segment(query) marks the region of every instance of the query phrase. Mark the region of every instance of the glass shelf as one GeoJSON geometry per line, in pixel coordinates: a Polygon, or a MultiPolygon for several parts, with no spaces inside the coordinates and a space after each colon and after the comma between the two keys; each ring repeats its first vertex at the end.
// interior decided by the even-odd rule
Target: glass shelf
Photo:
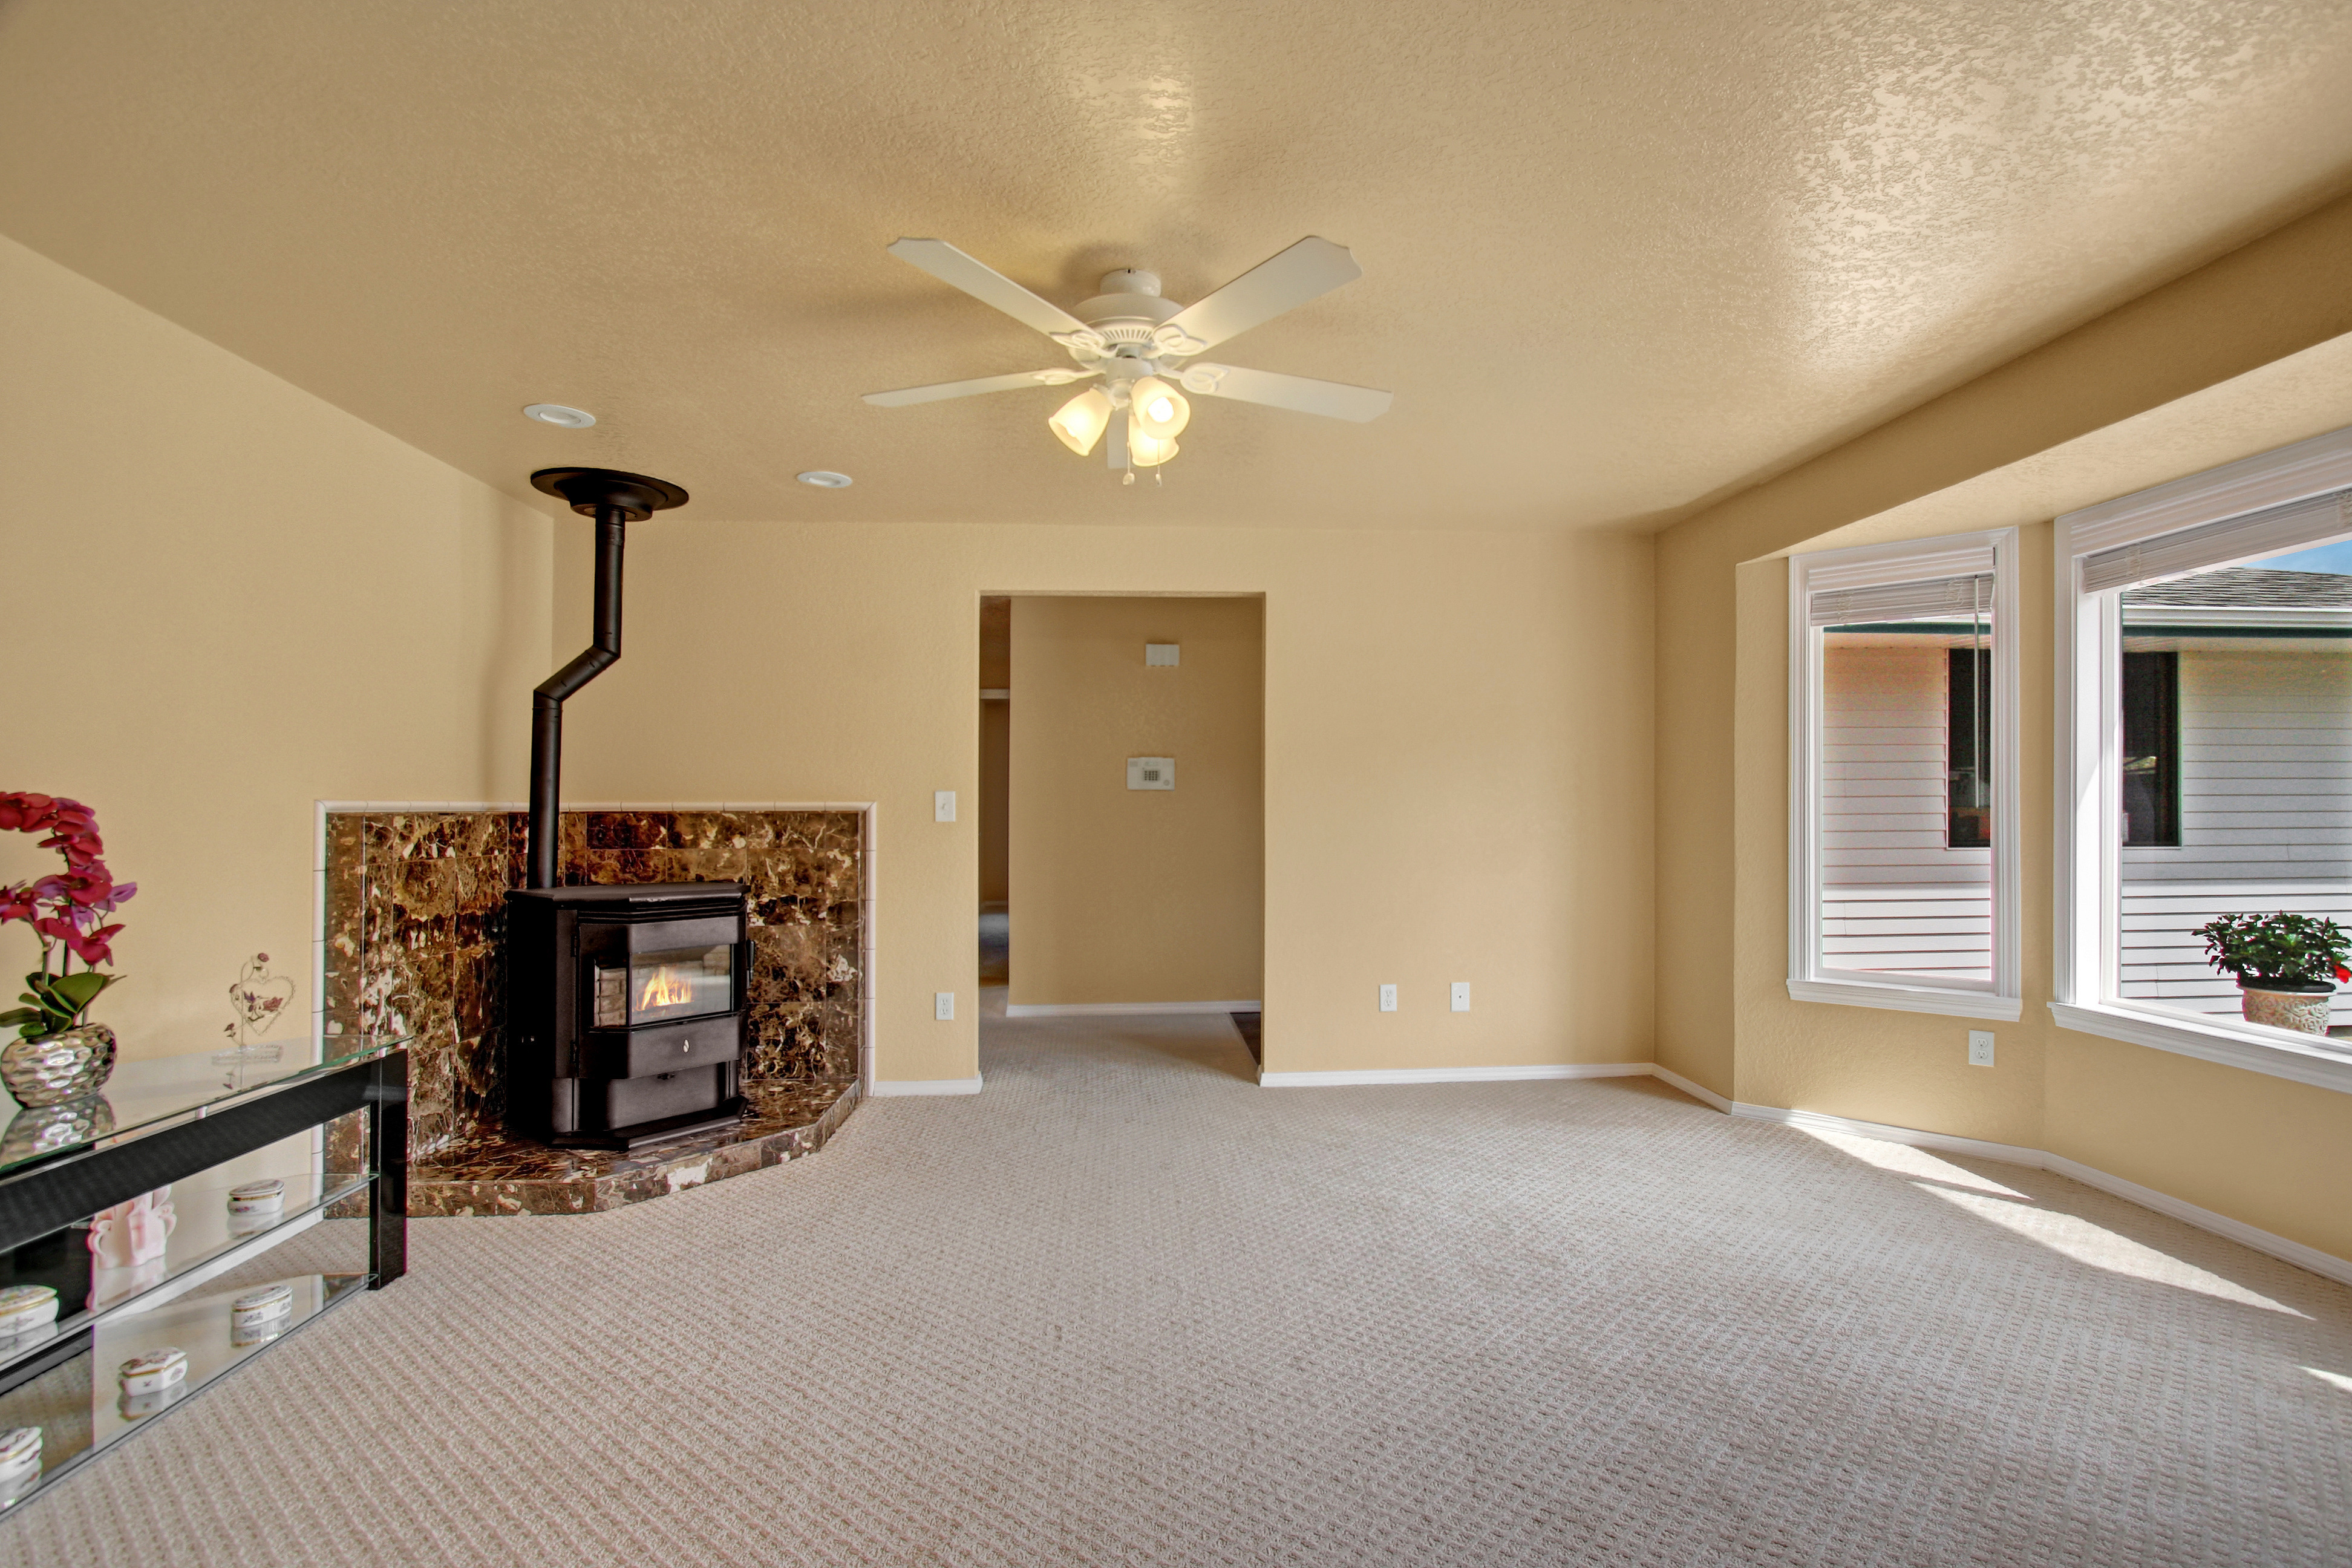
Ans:
{"type": "Polygon", "coordinates": [[[233,1343],[231,1301],[252,1287],[251,1282],[104,1321],[96,1328],[94,1345],[0,1396],[0,1428],[37,1425],[43,1433],[40,1473],[12,1483],[0,1479],[0,1510],[18,1505],[62,1474],[125,1436],[184,1404],[197,1390],[362,1290],[367,1277],[357,1272],[289,1275],[278,1280],[292,1289],[291,1310],[282,1330],[252,1344],[233,1343]],[[119,1364],[147,1350],[174,1346],[187,1354],[188,1374],[174,1393],[145,1414],[128,1413],[116,1384],[119,1364]]]}
{"type": "MultiPolygon", "coordinates": [[[[176,1294],[168,1289],[178,1280],[183,1291],[203,1282],[186,1278],[202,1270],[206,1278],[261,1253],[299,1231],[310,1217],[365,1190],[374,1173],[321,1173],[303,1170],[248,1172],[215,1177],[208,1173],[173,1185],[172,1198],[176,1222],[162,1257],[135,1268],[80,1268],[88,1258],[86,1226],[78,1225],[62,1233],[66,1264],[88,1279],[88,1295],[77,1300],[61,1290],[58,1321],[25,1334],[0,1339],[0,1374],[50,1348],[56,1342],[119,1315],[149,1311],[176,1294]],[[253,1216],[231,1216],[226,1208],[231,1187],[273,1176],[285,1183],[284,1207],[278,1215],[252,1224],[253,1216]]],[[[19,1250],[19,1256],[46,1247],[54,1256],[58,1233],[19,1250]]],[[[20,1271],[19,1279],[37,1278],[30,1269],[20,1271]]]]}
{"type": "MultiPolygon", "coordinates": [[[[269,1061],[226,1051],[120,1062],[99,1093],[112,1115],[113,1131],[68,1145],[73,1151],[110,1148],[220,1109],[232,1102],[404,1047],[406,1038],[354,1034],[285,1042],[278,1060],[269,1061]]],[[[0,1155],[0,1174],[55,1157],[67,1149],[47,1148],[20,1154],[0,1155]]],[[[16,1116],[14,1100],[0,1094],[0,1112],[16,1116]]]]}

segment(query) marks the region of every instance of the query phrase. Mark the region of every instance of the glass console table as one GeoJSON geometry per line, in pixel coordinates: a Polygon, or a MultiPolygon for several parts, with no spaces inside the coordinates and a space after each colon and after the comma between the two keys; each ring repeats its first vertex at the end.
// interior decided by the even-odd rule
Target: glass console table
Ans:
{"type": "Polygon", "coordinates": [[[56,1291],[56,1319],[0,1337],[0,1510],[16,1507],[61,1475],[341,1301],[399,1279],[404,1268],[408,1062],[404,1040],[335,1036],[285,1047],[285,1061],[253,1061],[233,1052],[121,1063],[100,1092],[101,1107],[84,1100],[75,1113],[20,1110],[0,1094],[0,1117],[16,1118],[0,1137],[0,1290],[30,1284],[56,1291]],[[92,1222],[141,1197],[170,1202],[170,1235],[133,1252],[92,1249],[92,1222]],[[165,1352],[158,1372],[124,1375],[125,1364],[165,1352]],[[278,1183],[275,1205],[231,1189],[278,1183]]]}

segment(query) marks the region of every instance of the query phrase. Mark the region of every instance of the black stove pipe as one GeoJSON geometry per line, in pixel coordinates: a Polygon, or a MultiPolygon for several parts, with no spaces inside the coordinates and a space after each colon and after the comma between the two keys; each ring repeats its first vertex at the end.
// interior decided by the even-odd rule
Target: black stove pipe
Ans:
{"type": "Polygon", "coordinates": [[[609,500],[597,506],[593,645],[535,689],[533,699],[528,848],[527,887],[533,889],[553,888],[557,881],[561,754],[563,702],[621,658],[624,535],[628,509],[609,500]]]}

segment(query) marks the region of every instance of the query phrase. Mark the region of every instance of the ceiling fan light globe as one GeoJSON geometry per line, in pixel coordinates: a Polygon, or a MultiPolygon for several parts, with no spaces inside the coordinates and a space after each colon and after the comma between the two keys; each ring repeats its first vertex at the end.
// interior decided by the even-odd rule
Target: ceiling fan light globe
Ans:
{"type": "Polygon", "coordinates": [[[1066,402],[1046,423],[1062,443],[1081,457],[1090,453],[1108,426],[1113,411],[1110,398],[1099,388],[1091,388],[1066,402]]]}
{"type": "Polygon", "coordinates": [[[1181,433],[1189,422],[1189,403],[1175,387],[1156,376],[1145,376],[1133,383],[1131,405],[1138,431],[1153,439],[1167,440],[1181,433]]]}
{"type": "Polygon", "coordinates": [[[1156,467],[1175,457],[1179,450],[1179,444],[1171,438],[1156,437],[1143,431],[1140,419],[1132,419],[1130,425],[1129,442],[1129,456],[1132,466],[1139,468],[1156,467]]]}

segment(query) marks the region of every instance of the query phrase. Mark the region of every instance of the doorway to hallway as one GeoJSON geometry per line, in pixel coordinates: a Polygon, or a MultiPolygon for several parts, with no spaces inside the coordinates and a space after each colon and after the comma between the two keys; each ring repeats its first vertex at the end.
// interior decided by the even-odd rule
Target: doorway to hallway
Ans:
{"type": "Polygon", "coordinates": [[[1264,602],[1262,596],[1017,595],[983,596],[980,611],[978,952],[984,1038],[992,1018],[1213,1013],[1244,1039],[1230,1015],[1260,1010],[1264,936],[1264,602]]]}

